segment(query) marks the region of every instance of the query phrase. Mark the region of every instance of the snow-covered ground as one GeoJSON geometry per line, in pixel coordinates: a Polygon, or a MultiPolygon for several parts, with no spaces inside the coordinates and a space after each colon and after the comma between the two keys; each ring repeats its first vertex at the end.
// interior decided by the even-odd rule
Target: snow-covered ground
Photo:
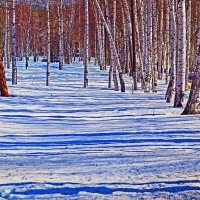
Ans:
{"type": "Polygon", "coordinates": [[[200,199],[200,116],[180,116],[182,109],[174,109],[171,104],[166,104],[164,99],[165,85],[161,86],[157,94],[145,94],[141,91],[122,93],[107,89],[107,72],[100,71],[97,67],[90,65],[89,89],[83,89],[83,67],[77,62],[71,65],[66,65],[64,71],[59,71],[57,63],[51,65],[51,87],[45,87],[45,63],[31,63],[30,70],[24,70],[24,62],[18,62],[18,86],[11,86],[11,70],[7,70],[7,75],[10,98],[1,98],[0,109],[0,200],[5,199],[15,200],[19,199],[28,200],[36,199],[97,200],[110,199],[114,200],[139,199],[200,199]]]}

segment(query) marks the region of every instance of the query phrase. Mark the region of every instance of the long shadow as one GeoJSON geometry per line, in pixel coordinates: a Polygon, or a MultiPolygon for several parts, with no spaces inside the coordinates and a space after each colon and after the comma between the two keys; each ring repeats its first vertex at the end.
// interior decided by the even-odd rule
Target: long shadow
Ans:
{"type": "Polygon", "coordinates": [[[68,195],[76,195],[80,193],[81,192],[94,193],[104,195],[110,195],[114,192],[134,193],[151,193],[162,192],[175,193],[189,191],[199,191],[200,189],[200,187],[194,186],[176,186],[172,187],[154,188],[149,189],[145,189],[127,188],[120,188],[100,187],[67,187],[57,188],[37,189],[29,189],[25,191],[15,191],[17,190],[12,191],[12,194],[15,195],[51,195],[55,194],[68,195]]]}
{"type": "MultiPolygon", "coordinates": [[[[3,137],[11,137],[15,138],[19,137],[21,138],[25,137],[34,138],[41,138],[62,137],[70,137],[68,138],[75,137],[92,137],[109,136],[122,136],[147,135],[152,135],[152,130],[151,132],[145,131],[146,132],[141,132],[137,131],[139,132],[104,132],[86,133],[64,134],[43,134],[25,135],[18,135],[12,134],[0,136],[0,138],[3,137]]],[[[168,135],[166,136],[177,134],[191,134],[191,130],[180,130],[182,131],[177,130],[175,131],[155,131],[155,134],[158,135],[168,135]]],[[[192,133],[193,135],[198,134],[200,133],[200,131],[192,131],[192,133]]]]}
{"type": "MultiPolygon", "coordinates": [[[[99,186],[104,185],[112,185],[110,186],[119,185],[138,186],[147,185],[164,184],[168,185],[173,184],[178,184],[176,185],[185,184],[189,184],[200,183],[200,180],[179,180],[175,181],[159,181],[145,182],[141,182],[135,183],[137,182],[131,183],[120,182],[108,183],[98,183],[99,186]]],[[[20,182],[16,183],[6,183],[0,184],[0,189],[1,187],[14,186],[19,186],[17,187],[27,186],[34,185],[32,186],[39,185],[43,185],[56,186],[73,185],[81,185],[81,183],[71,182],[20,182]]]]}
{"type": "Polygon", "coordinates": [[[0,147],[4,147],[6,146],[13,147],[17,147],[21,146],[25,147],[33,147],[38,146],[36,147],[43,146],[57,146],[76,145],[83,145],[110,144],[134,144],[141,143],[139,144],[146,143],[169,143],[175,143],[179,144],[184,143],[200,143],[200,139],[191,139],[188,138],[184,139],[142,139],[133,139],[125,140],[121,139],[111,140],[88,140],[82,141],[84,140],[67,141],[43,142],[0,142],[0,147]]]}

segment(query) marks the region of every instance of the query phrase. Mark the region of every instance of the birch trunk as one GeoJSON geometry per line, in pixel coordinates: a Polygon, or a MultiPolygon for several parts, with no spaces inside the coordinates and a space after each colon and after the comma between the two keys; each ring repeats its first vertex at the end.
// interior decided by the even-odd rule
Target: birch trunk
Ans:
{"type": "MultiPolygon", "coordinates": [[[[107,23],[110,30],[112,30],[112,34],[111,32],[113,38],[114,44],[115,42],[115,26],[116,10],[116,2],[115,0],[113,6],[114,10],[113,17],[114,15],[113,23],[111,26],[110,16],[108,0],[103,1],[105,2],[106,15],[107,23]]],[[[113,79],[115,90],[118,90],[118,84],[117,75],[116,64],[115,66],[114,61],[113,54],[111,54],[110,64],[109,75],[109,84],[108,86],[110,89],[111,85],[111,77],[113,73],[113,79]]]]}
{"type": "Polygon", "coordinates": [[[152,36],[151,27],[151,0],[147,0],[146,8],[147,12],[147,17],[146,15],[147,21],[147,35],[146,40],[147,52],[147,56],[145,70],[145,82],[146,80],[145,92],[149,92],[150,90],[151,71],[151,34],[152,36]]]}
{"type": "MultiPolygon", "coordinates": [[[[109,72],[108,88],[111,88],[112,74],[113,72],[113,77],[114,85],[117,85],[116,89],[117,87],[118,89],[118,81],[117,79],[116,66],[113,70],[114,63],[112,63],[112,59],[113,60],[111,57],[109,72]]],[[[114,42],[115,43],[116,22],[116,0],[113,0],[113,13],[112,28],[112,34],[114,42]]]]}
{"type": "Polygon", "coordinates": [[[9,37],[9,13],[8,4],[8,0],[5,0],[5,26],[4,41],[4,65],[6,68],[10,68],[10,60],[9,56],[10,58],[9,51],[9,42],[10,44],[9,37]]]}
{"type": "Polygon", "coordinates": [[[197,32],[197,55],[196,64],[196,68],[194,76],[192,83],[191,89],[188,101],[186,107],[183,112],[182,114],[186,115],[187,114],[200,114],[200,22],[199,20],[199,24],[197,32]]]}
{"type": "Polygon", "coordinates": [[[11,3],[12,12],[11,15],[11,24],[12,30],[11,28],[12,42],[12,83],[13,85],[17,84],[17,72],[16,57],[16,34],[15,19],[15,0],[12,0],[11,3]]]}
{"type": "Polygon", "coordinates": [[[165,17],[166,23],[165,34],[163,34],[163,41],[166,41],[165,46],[164,56],[165,58],[164,65],[165,69],[164,67],[165,75],[165,84],[168,85],[169,79],[169,60],[170,62],[169,58],[170,52],[169,54],[170,42],[170,34],[169,23],[170,25],[169,20],[170,10],[169,1],[164,1],[164,7],[166,7],[165,17]]]}
{"type": "Polygon", "coordinates": [[[145,77],[146,67],[145,69],[146,64],[146,60],[147,54],[146,55],[147,50],[146,43],[146,29],[145,22],[146,24],[145,15],[144,2],[140,0],[137,0],[137,4],[139,12],[138,18],[139,16],[140,21],[138,25],[138,33],[139,49],[140,64],[141,70],[142,88],[143,89],[145,90],[145,85],[146,85],[145,81],[145,77]]]}
{"type": "Polygon", "coordinates": [[[187,45],[186,49],[187,47],[186,54],[186,66],[185,81],[185,90],[188,90],[188,80],[189,72],[190,64],[189,60],[190,56],[190,52],[191,40],[190,42],[191,34],[191,0],[187,0],[186,3],[186,32],[187,32],[186,36],[187,44],[185,45],[187,45]]]}
{"type": "Polygon", "coordinates": [[[97,20],[96,24],[97,34],[97,39],[98,53],[98,64],[101,70],[103,68],[102,59],[103,59],[102,56],[102,39],[101,39],[102,37],[101,32],[101,28],[102,28],[100,20],[101,20],[99,15],[97,13],[97,20]]]}
{"type": "Polygon", "coordinates": [[[46,3],[46,10],[47,26],[47,62],[46,77],[46,86],[49,86],[50,82],[50,62],[51,56],[50,41],[50,20],[49,5],[49,0],[47,0],[46,3]]]}
{"type": "Polygon", "coordinates": [[[64,46],[63,38],[64,40],[63,35],[63,12],[62,8],[63,2],[62,0],[59,0],[58,5],[58,16],[59,28],[58,26],[59,32],[58,30],[59,38],[59,70],[65,69],[64,68],[64,53],[63,44],[64,46]]]}
{"type": "Polygon", "coordinates": [[[163,0],[160,0],[159,4],[157,5],[158,21],[158,25],[159,27],[157,33],[158,36],[157,41],[157,57],[158,55],[157,61],[158,75],[158,79],[162,80],[163,78],[163,64],[162,66],[163,58],[164,44],[162,35],[163,35],[164,26],[163,21],[164,9],[163,0]]]}
{"type": "Polygon", "coordinates": [[[25,53],[26,61],[25,68],[28,69],[29,54],[30,42],[30,27],[31,19],[32,5],[32,0],[28,3],[30,3],[29,10],[29,14],[27,23],[26,38],[26,43],[25,47],[26,49],[25,53]]]}
{"type": "Polygon", "coordinates": [[[85,88],[88,87],[88,70],[89,54],[89,15],[88,0],[84,0],[84,23],[85,21],[84,26],[84,86],[85,88]]]}
{"type": "Polygon", "coordinates": [[[123,64],[122,69],[123,73],[130,74],[130,70],[129,63],[130,59],[128,58],[130,57],[128,52],[129,52],[128,38],[127,35],[127,24],[125,23],[125,19],[123,6],[121,6],[122,20],[123,28],[122,39],[120,43],[124,45],[121,45],[123,49],[121,50],[123,51],[122,56],[123,64]]]}
{"type": "Polygon", "coordinates": [[[157,62],[158,64],[157,50],[158,46],[157,45],[157,9],[156,11],[157,5],[157,0],[153,0],[152,3],[152,53],[151,51],[152,59],[152,64],[151,62],[152,66],[152,92],[157,92],[157,62]]]}
{"type": "Polygon", "coordinates": [[[118,72],[120,81],[121,88],[121,92],[125,92],[125,83],[123,77],[121,66],[119,59],[119,57],[117,53],[116,47],[113,39],[112,34],[105,19],[100,6],[98,2],[98,0],[94,0],[95,4],[96,7],[102,19],[107,32],[107,34],[109,41],[110,45],[110,49],[112,56],[114,60],[113,62],[117,67],[118,72]]]}
{"type": "Polygon", "coordinates": [[[179,0],[178,5],[178,20],[177,18],[178,26],[178,45],[177,43],[178,51],[177,63],[176,78],[176,91],[175,98],[174,107],[181,107],[183,106],[182,103],[184,99],[185,83],[185,74],[186,64],[185,60],[186,52],[185,46],[186,42],[186,28],[184,25],[186,19],[185,18],[185,0],[179,0]]]}
{"type": "Polygon", "coordinates": [[[169,0],[170,12],[169,18],[170,38],[170,72],[170,78],[169,82],[168,87],[165,98],[166,98],[166,102],[171,102],[175,91],[175,75],[176,69],[175,64],[176,66],[176,62],[175,55],[176,57],[175,48],[176,39],[175,28],[175,4],[174,0],[169,0]]]}

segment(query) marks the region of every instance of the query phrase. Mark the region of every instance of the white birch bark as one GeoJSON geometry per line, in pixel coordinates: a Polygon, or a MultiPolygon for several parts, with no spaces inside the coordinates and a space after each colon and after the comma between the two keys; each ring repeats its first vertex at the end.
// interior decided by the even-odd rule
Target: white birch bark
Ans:
{"type": "Polygon", "coordinates": [[[85,88],[88,87],[88,71],[89,55],[89,15],[88,0],[84,0],[84,86],[85,88]]]}
{"type": "MultiPolygon", "coordinates": [[[[196,67],[194,77],[192,83],[192,84],[188,101],[185,109],[184,110],[182,114],[200,114],[200,20],[199,23],[197,33],[197,50],[196,67]]],[[[200,9],[200,6],[199,7],[200,9]]]]}
{"type": "Polygon", "coordinates": [[[12,83],[13,85],[17,84],[17,71],[16,56],[16,34],[15,19],[16,15],[15,17],[15,0],[12,0],[11,3],[12,12],[11,15],[11,28],[12,44],[12,83]]]}
{"type": "Polygon", "coordinates": [[[101,21],[101,35],[102,45],[101,43],[102,49],[101,48],[102,54],[102,70],[105,70],[106,68],[106,63],[105,58],[106,60],[105,51],[105,38],[106,40],[105,35],[105,30],[102,20],[101,21]]]}
{"type": "Polygon", "coordinates": [[[157,54],[157,47],[158,49],[157,44],[157,9],[156,11],[157,5],[157,0],[152,0],[152,14],[151,12],[152,16],[152,53],[151,51],[152,60],[151,65],[152,63],[152,92],[157,92],[157,57],[158,59],[157,54]]]}
{"type": "Polygon", "coordinates": [[[121,92],[125,92],[125,84],[122,72],[121,65],[119,59],[119,58],[116,48],[112,35],[111,31],[110,30],[103,14],[100,6],[98,2],[98,0],[94,0],[96,8],[97,8],[98,12],[100,15],[102,19],[107,32],[107,34],[109,41],[110,45],[110,49],[112,56],[114,59],[113,63],[117,66],[121,88],[121,92]]]}
{"type": "Polygon", "coordinates": [[[11,40],[10,33],[10,12],[8,8],[7,10],[8,14],[7,18],[8,22],[7,26],[8,24],[7,31],[7,68],[10,68],[10,61],[11,53],[10,40],[11,40]]]}
{"type": "MultiPolygon", "coordinates": [[[[110,16],[108,0],[104,0],[105,4],[106,14],[106,21],[108,25],[108,26],[112,33],[113,40],[115,43],[115,26],[116,10],[116,2],[115,0],[113,6],[114,10],[114,17],[113,21],[114,20],[112,25],[111,26],[110,16]]],[[[115,66],[114,61],[113,54],[111,54],[110,64],[109,75],[109,84],[108,86],[110,89],[111,85],[111,74],[113,74],[113,78],[115,90],[118,90],[118,84],[117,75],[116,64],[115,66]]]]}
{"type": "MultiPolygon", "coordinates": [[[[112,60],[113,60],[111,57],[109,72],[108,88],[111,88],[112,77],[112,73],[113,73],[113,77],[114,85],[117,85],[116,89],[117,87],[118,89],[118,82],[117,78],[116,67],[112,67],[115,66],[113,62],[112,64],[112,60]]],[[[112,28],[112,34],[114,42],[115,43],[116,25],[116,0],[113,0],[113,13],[112,28]]],[[[107,0],[106,0],[106,4],[107,2],[107,0]]]]}
{"type": "Polygon", "coordinates": [[[190,61],[189,57],[190,59],[190,54],[191,40],[190,42],[191,36],[191,0],[187,0],[186,3],[186,33],[187,31],[186,38],[187,42],[186,47],[187,45],[186,54],[186,65],[185,82],[185,90],[188,90],[189,87],[188,82],[189,70],[190,66],[190,62],[188,61],[190,61]]]}
{"type": "Polygon", "coordinates": [[[146,40],[147,52],[147,56],[145,70],[145,80],[146,84],[145,88],[145,92],[149,92],[150,90],[151,71],[151,38],[152,36],[151,25],[152,27],[151,22],[151,0],[147,0],[146,8],[147,12],[147,17],[146,15],[147,21],[147,35],[146,40]]]}
{"type": "Polygon", "coordinates": [[[164,45],[163,36],[162,38],[164,27],[162,26],[164,26],[163,22],[164,8],[164,4],[163,0],[160,0],[159,4],[158,4],[156,9],[159,11],[157,11],[158,15],[158,25],[159,27],[157,33],[158,36],[157,41],[157,57],[158,55],[157,61],[158,75],[158,79],[162,80],[163,78],[163,70],[162,66],[163,67],[162,63],[163,59],[162,61],[163,55],[164,45]]]}
{"type": "Polygon", "coordinates": [[[58,30],[59,38],[59,70],[65,69],[64,68],[64,45],[63,47],[64,43],[63,26],[63,9],[62,11],[63,1],[61,0],[59,0],[58,5],[58,16],[59,28],[58,26],[59,32],[58,30]]]}
{"type": "Polygon", "coordinates": [[[96,27],[97,31],[97,38],[98,54],[98,64],[101,70],[103,67],[102,60],[103,58],[102,53],[103,55],[102,48],[102,39],[101,30],[102,28],[100,20],[102,19],[100,17],[97,13],[97,20],[96,25],[97,29],[96,27]]]}
{"type": "Polygon", "coordinates": [[[130,70],[130,74],[132,77],[133,73],[133,53],[132,38],[133,40],[132,35],[132,27],[130,14],[129,7],[127,0],[122,0],[122,5],[124,9],[124,12],[126,24],[127,32],[128,44],[130,52],[129,51],[130,57],[130,65],[131,63],[130,70]]]}
{"type": "Polygon", "coordinates": [[[47,40],[47,62],[46,77],[46,86],[49,86],[50,82],[50,59],[51,55],[50,42],[50,20],[49,5],[49,0],[46,0],[46,11],[47,27],[47,36],[46,34],[47,40]]]}
{"type": "Polygon", "coordinates": [[[26,59],[25,68],[28,69],[29,53],[30,43],[30,26],[31,20],[32,4],[32,0],[30,0],[29,5],[30,3],[29,8],[29,10],[27,24],[26,36],[25,43],[26,41],[25,48],[25,57],[26,59]]]}
{"type": "Polygon", "coordinates": [[[141,69],[142,77],[142,89],[145,89],[145,85],[146,85],[145,81],[146,67],[147,47],[146,42],[146,23],[145,16],[144,1],[142,0],[137,0],[137,2],[139,13],[138,18],[139,16],[140,21],[138,27],[138,33],[139,49],[140,53],[139,53],[141,69]]]}
{"type": "Polygon", "coordinates": [[[123,51],[121,60],[125,61],[123,62],[123,66],[122,68],[124,73],[129,74],[130,74],[130,70],[129,63],[130,59],[128,58],[130,57],[128,52],[129,52],[128,38],[127,35],[127,25],[125,21],[124,11],[123,6],[121,6],[122,20],[123,30],[122,28],[123,32],[121,38],[122,36],[122,39],[120,43],[124,45],[121,45],[123,49],[122,51],[123,51]]]}
{"type": "Polygon", "coordinates": [[[170,57],[169,55],[170,61],[170,78],[169,82],[168,87],[165,98],[166,98],[166,102],[171,102],[175,91],[175,86],[176,64],[176,60],[175,58],[176,54],[175,50],[176,50],[175,46],[176,42],[176,37],[175,20],[175,1],[173,0],[169,0],[170,11],[169,15],[169,19],[170,37],[170,57]]]}
{"type": "Polygon", "coordinates": [[[163,34],[163,41],[167,41],[165,43],[164,49],[165,47],[164,54],[164,60],[163,65],[165,73],[165,84],[168,85],[169,79],[169,55],[170,37],[169,20],[170,10],[169,1],[164,1],[164,7],[166,7],[165,19],[166,23],[166,28],[165,32],[167,33],[163,34]]]}
{"type": "Polygon", "coordinates": [[[183,106],[182,103],[184,99],[185,83],[185,79],[186,61],[186,38],[186,28],[184,24],[186,19],[185,12],[185,0],[179,0],[178,3],[178,20],[177,18],[178,26],[178,42],[177,46],[178,48],[177,66],[176,75],[176,91],[175,98],[174,107],[181,107],[183,106]]]}
{"type": "Polygon", "coordinates": [[[5,26],[4,41],[4,65],[6,68],[10,68],[9,50],[8,47],[9,49],[9,44],[8,46],[9,40],[9,17],[8,4],[8,0],[5,0],[5,26]]]}

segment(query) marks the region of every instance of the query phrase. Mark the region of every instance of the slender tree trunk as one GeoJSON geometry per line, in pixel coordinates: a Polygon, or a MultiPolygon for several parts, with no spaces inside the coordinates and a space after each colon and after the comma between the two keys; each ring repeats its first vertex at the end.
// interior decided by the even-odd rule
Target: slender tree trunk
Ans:
{"type": "Polygon", "coordinates": [[[178,51],[177,63],[176,78],[176,91],[175,98],[174,107],[180,107],[184,106],[182,104],[184,98],[185,84],[185,74],[186,64],[185,60],[186,52],[185,46],[186,42],[186,27],[184,26],[185,20],[185,0],[179,0],[178,3],[178,45],[177,43],[178,51]]]}
{"type": "Polygon", "coordinates": [[[26,59],[25,68],[28,69],[29,54],[30,42],[30,27],[31,19],[32,5],[32,0],[30,1],[29,10],[29,14],[27,23],[26,38],[26,59]]]}
{"type": "Polygon", "coordinates": [[[162,80],[163,78],[163,67],[162,69],[163,65],[162,63],[163,59],[163,56],[164,46],[162,34],[163,34],[164,28],[163,20],[164,14],[164,9],[163,0],[160,0],[160,1],[158,5],[160,6],[157,6],[158,20],[158,29],[157,34],[158,32],[157,45],[157,53],[158,57],[157,61],[158,73],[158,79],[162,80]]]}
{"type": "Polygon", "coordinates": [[[136,5],[136,1],[135,3],[136,0],[131,0],[131,15],[132,31],[132,49],[133,47],[132,52],[133,66],[133,70],[132,74],[133,73],[134,89],[135,90],[137,90],[137,69],[136,54],[136,32],[135,17],[133,17],[137,15],[135,6],[136,5]]]}
{"type": "Polygon", "coordinates": [[[187,45],[186,54],[186,65],[185,82],[185,90],[188,90],[189,87],[188,80],[190,65],[189,59],[190,53],[191,43],[190,38],[191,40],[191,0],[187,0],[186,3],[186,33],[187,31],[186,38],[187,42],[186,47],[187,45]]]}
{"type": "MultiPolygon", "coordinates": [[[[114,62],[113,64],[112,62],[112,58],[111,58],[109,71],[109,75],[108,88],[111,88],[112,76],[112,72],[113,74],[114,85],[115,84],[119,85],[118,84],[117,76],[116,72],[116,68],[113,69],[114,62]]],[[[112,28],[112,34],[114,42],[115,43],[116,26],[116,0],[113,0],[113,13],[112,28]]],[[[118,89],[118,86],[117,87],[118,89]]]]}
{"type": "Polygon", "coordinates": [[[50,82],[50,60],[51,56],[50,41],[50,20],[49,5],[49,0],[46,0],[46,10],[47,26],[47,62],[46,77],[46,86],[49,86],[50,82]]]}
{"type": "Polygon", "coordinates": [[[4,65],[6,68],[10,68],[10,63],[9,52],[9,48],[8,50],[9,46],[9,13],[8,4],[8,0],[5,0],[5,31],[4,35],[5,33],[4,38],[4,65]]]}
{"type": "Polygon", "coordinates": [[[151,37],[152,33],[151,28],[151,0],[147,0],[146,8],[147,12],[147,35],[146,39],[147,43],[146,41],[147,49],[147,56],[145,70],[145,79],[146,83],[145,92],[149,92],[150,90],[151,71],[151,37]]]}
{"type": "Polygon", "coordinates": [[[169,82],[168,87],[165,98],[166,98],[166,102],[172,102],[172,100],[175,90],[175,82],[176,62],[175,55],[176,57],[175,48],[176,35],[175,32],[175,4],[174,0],[168,0],[170,1],[169,5],[170,5],[169,25],[170,29],[170,63],[170,78],[169,82]]]}
{"type": "Polygon", "coordinates": [[[84,86],[85,88],[88,87],[88,70],[89,54],[89,15],[88,0],[84,0],[84,19],[85,21],[84,28],[85,26],[84,31],[84,86]]]}
{"type": "MultiPolygon", "coordinates": [[[[125,84],[122,71],[121,66],[119,59],[119,57],[117,53],[116,47],[113,39],[112,34],[106,21],[103,14],[98,2],[98,0],[94,0],[95,4],[100,15],[103,21],[105,27],[107,31],[107,35],[109,40],[110,45],[110,49],[112,56],[114,60],[113,62],[117,67],[118,72],[119,76],[120,83],[121,87],[121,92],[125,92],[125,84]]],[[[116,88],[115,89],[116,91],[116,88]]]]}
{"type": "Polygon", "coordinates": [[[15,20],[15,0],[12,0],[11,2],[12,12],[11,17],[12,17],[11,21],[12,31],[11,29],[12,41],[12,83],[13,85],[17,84],[17,71],[16,56],[16,35],[15,20]]]}
{"type": "MultiPolygon", "coordinates": [[[[114,1],[113,7],[114,11],[113,16],[113,24],[111,24],[110,17],[109,7],[108,0],[105,0],[106,17],[108,26],[111,31],[111,32],[113,39],[114,44],[115,42],[115,26],[116,10],[116,1],[114,1]]],[[[114,62],[114,58],[112,57],[115,56],[111,53],[110,63],[109,76],[109,86],[108,86],[110,89],[111,85],[111,77],[113,73],[113,79],[115,90],[118,90],[118,86],[117,73],[116,66],[114,62]]]]}
{"type": "Polygon", "coordinates": [[[63,44],[64,46],[63,37],[63,12],[62,8],[63,2],[62,0],[59,0],[58,5],[58,13],[59,29],[59,70],[65,69],[64,68],[64,55],[63,44]]]}
{"type": "Polygon", "coordinates": [[[157,43],[157,22],[158,24],[157,19],[157,12],[156,7],[157,9],[157,2],[158,4],[157,0],[153,0],[152,3],[152,55],[151,53],[152,57],[152,64],[151,62],[152,66],[152,92],[157,92],[157,66],[158,62],[157,49],[158,48],[157,43]]]}
{"type": "Polygon", "coordinates": [[[162,66],[166,68],[164,68],[165,74],[165,84],[168,85],[169,79],[169,60],[170,62],[169,58],[170,52],[169,54],[170,42],[170,27],[169,29],[170,19],[169,20],[170,11],[169,0],[168,1],[164,1],[164,7],[166,7],[165,15],[166,25],[165,32],[167,33],[163,33],[163,41],[166,41],[165,46],[164,56],[165,58],[164,66],[162,66]]]}

